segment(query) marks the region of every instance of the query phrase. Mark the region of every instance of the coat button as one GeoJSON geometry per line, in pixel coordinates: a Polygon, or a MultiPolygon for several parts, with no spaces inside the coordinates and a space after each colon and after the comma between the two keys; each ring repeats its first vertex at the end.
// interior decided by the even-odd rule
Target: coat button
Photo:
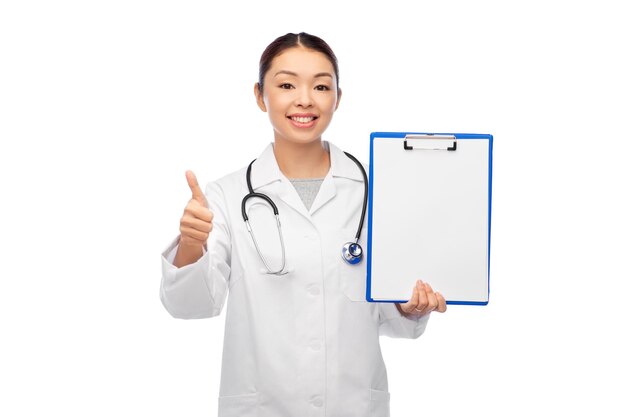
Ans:
{"type": "Polygon", "coordinates": [[[319,287],[315,285],[309,287],[308,291],[310,295],[315,295],[313,296],[319,295],[320,291],[319,287]]]}
{"type": "Polygon", "coordinates": [[[316,407],[321,407],[324,403],[322,398],[318,397],[314,399],[313,398],[312,405],[316,407]]]}
{"type": "Polygon", "coordinates": [[[318,342],[314,342],[309,345],[310,349],[314,351],[319,351],[321,348],[321,344],[318,342]]]}

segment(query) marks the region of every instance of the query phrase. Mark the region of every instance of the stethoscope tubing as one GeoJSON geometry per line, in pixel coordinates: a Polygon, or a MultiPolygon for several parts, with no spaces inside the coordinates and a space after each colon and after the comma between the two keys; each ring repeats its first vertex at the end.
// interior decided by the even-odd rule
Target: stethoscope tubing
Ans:
{"type": "Polygon", "coordinates": [[[344,154],[348,157],[357,165],[361,172],[364,180],[364,194],[362,208],[359,225],[357,231],[355,239],[355,243],[358,243],[361,234],[366,213],[367,206],[368,200],[368,178],[364,168],[360,162],[352,155],[344,151],[344,154]]]}
{"type": "MultiPolygon", "coordinates": [[[[269,274],[281,275],[284,271],[286,262],[285,253],[285,247],[282,233],[282,229],[277,206],[269,196],[254,191],[251,184],[251,168],[256,159],[248,165],[246,173],[246,181],[249,193],[243,197],[241,205],[242,217],[251,236],[257,252],[269,274]],[[276,219],[281,245],[282,257],[282,261],[280,269],[272,270],[266,260],[261,251],[250,224],[246,209],[246,202],[252,198],[260,198],[264,200],[271,206],[276,219]]],[[[360,220],[354,242],[347,242],[342,249],[342,257],[348,263],[354,265],[361,261],[363,252],[359,242],[366,213],[368,200],[368,180],[367,175],[363,166],[355,157],[345,151],[344,154],[356,164],[361,172],[364,182],[364,194],[360,220]]]]}

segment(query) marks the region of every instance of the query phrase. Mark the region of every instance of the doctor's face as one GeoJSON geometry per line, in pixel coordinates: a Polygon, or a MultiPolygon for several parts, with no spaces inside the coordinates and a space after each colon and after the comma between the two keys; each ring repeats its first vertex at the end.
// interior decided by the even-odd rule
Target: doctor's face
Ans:
{"type": "Polygon", "coordinates": [[[341,94],[337,86],[337,80],[332,64],[323,53],[302,47],[294,47],[286,50],[274,58],[271,65],[264,78],[263,92],[255,84],[255,92],[258,106],[269,115],[274,131],[275,141],[287,141],[297,143],[310,143],[321,139],[322,134],[331,122],[333,114],[338,106],[341,94]]]}

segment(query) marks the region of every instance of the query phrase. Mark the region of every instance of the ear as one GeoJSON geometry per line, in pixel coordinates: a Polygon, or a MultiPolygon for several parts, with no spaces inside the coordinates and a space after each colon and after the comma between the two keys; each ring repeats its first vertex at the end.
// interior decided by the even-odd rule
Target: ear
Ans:
{"type": "Polygon", "coordinates": [[[259,83],[257,81],[254,86],[254,93],[258,107],[264,112],[268,112],[264,102],[263,97],[263,93],[261,92],[259,83]]]}
{"type": "Polygon", "coordinates": [[[339,104],[341,100],[342,95],[342,91],[340,87],[338,90],[337,97],[337,102],[335,108],[335,110],[337,110],[339,106],[339,104]]]}

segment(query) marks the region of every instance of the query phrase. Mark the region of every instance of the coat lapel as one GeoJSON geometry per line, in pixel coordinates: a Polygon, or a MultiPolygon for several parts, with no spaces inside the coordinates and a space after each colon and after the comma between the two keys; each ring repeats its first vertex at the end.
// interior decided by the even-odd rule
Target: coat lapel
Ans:
{"type": "Polygon", "coordinates": [[[301,198],[288,178],[281,173],[280,187],[279,188],[278,195],[281,200],[295,210],[300,214],[306,218],[310,220],[311,217],[309,212],[306,208],[301,198]]]}
{"type": "Polygon", "coordinates": [[[331,164],[330,169],[321,187],[311,208],[310,214],[312,215],[321,208],[333,199],[337,193],[336,182],[336,178],[347,178],[355,181],[364,182],[363,175],[355,163],[347,157],[343,151],[331,143],[325,142],[330,152],[331,164]]]}
{"type": "Polygon", "coordinates": [[[311,207],[309,215],[312,215],[319,209],[331,200],[336,194],[336,189],[335,182],[331,173],[329,172],[322,183],[319,190],[317,195],[311,207]]]}
{"type": "Polygon", "coordinates": [[[273,144],[270,143],[252,166],[251,181],[253,189],[257,192],[266,194],[272,199],[277,198],[281,200],[303,216],[310,220],[310,213],[309,213],[297,192],[289,180],[280,170],[276,161],[273,149],[273,144]]]}
{"type": "Polygon", "coordinates": [[[352,161],[338,148],[329,142],[325,142],[330,152],[331,166],[309,211],[305,207],[300,197],[290,181],[280,170],[275,158],[272,143],[268,145],[264,151],[252,166],[251,182],[254,190],[258,192],[267,194],[271,197],[276,196],[281,200],[307,219],[311,220],[311,216],[334,198],[337,192],[335,178],[341,177],[363,182],[363,176],[356,164],[352,161]]]}

